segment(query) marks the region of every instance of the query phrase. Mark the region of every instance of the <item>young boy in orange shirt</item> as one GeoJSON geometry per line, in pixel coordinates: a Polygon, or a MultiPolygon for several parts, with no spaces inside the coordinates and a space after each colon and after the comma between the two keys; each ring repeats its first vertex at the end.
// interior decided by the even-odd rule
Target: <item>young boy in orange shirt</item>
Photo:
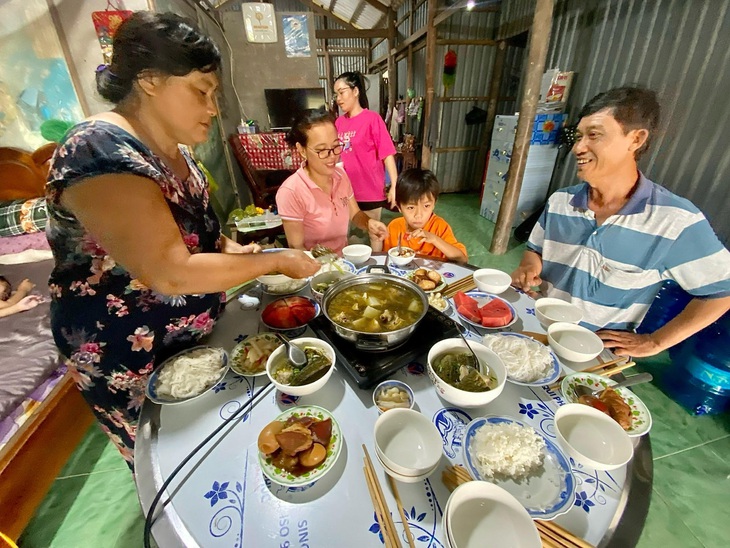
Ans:
{"type": "Polygon", "coordinates": [[[402,235],[401,245],[411,248],[418,254],[431,256],[437,259],[466,263],[468,258],[465,246],[457,241],[450,226],[445,220],[434,213],[434,207],[440,191],[439,182],[431,171],[418,168],[404,170],[398,177],[396,188],[396,203],[404,216],[389,222],[387,236],[382,245],[382,250],[386,251],[398,245],[398,237],[402,235]]]}

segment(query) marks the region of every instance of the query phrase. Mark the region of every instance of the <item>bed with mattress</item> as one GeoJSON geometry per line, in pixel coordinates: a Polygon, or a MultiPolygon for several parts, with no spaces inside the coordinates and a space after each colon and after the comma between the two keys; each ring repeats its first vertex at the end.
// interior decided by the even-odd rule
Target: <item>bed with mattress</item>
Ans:
{"type": "Polygon", "coordinates": [[[45,296],[45,302],[30,310],[0,318],[0,531],[15,541],[25,527],[63,466],[93,421],[93,416],[83,400],[66,368],[59,360],[50,329],[48,279],[53,263],[45,233],[45,200],[38,195],[42,190],[46,172],[43,167],[50,155],[33,154],[0,148],[0,274],[6,277],[14,288],[26,277],[37,285],[33,292],[45,296]]]}

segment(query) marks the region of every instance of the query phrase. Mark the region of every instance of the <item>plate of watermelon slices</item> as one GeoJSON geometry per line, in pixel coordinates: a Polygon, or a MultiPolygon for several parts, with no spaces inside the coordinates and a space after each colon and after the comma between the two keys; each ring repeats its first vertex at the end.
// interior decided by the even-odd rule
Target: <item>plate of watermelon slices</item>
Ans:
{"type": "Polygon", "coordinates": [[[517,312],[509,302],[497,296],[479,291],[474,290],[466,292],[458,292],[453,296],[454,307],[459,317],[470,325],[483,329],[502,329],[513,325],[518,319],[517,312]]]}

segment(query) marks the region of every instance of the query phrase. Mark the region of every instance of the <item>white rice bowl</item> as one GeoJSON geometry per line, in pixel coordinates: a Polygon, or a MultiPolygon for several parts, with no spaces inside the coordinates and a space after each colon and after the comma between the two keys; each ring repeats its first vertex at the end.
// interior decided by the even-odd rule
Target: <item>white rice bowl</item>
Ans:
{"type": "Polygon", "coordinates": [[[542,464],[545,456],[545,440],[531,428],[515,423],[509,423],[491,424],[487,423],[478,430],[474,436],[472,449],[476,466],[482,476],[487,478],[502,477],[508,477],[515,479],[524,477],[542,464]]]}

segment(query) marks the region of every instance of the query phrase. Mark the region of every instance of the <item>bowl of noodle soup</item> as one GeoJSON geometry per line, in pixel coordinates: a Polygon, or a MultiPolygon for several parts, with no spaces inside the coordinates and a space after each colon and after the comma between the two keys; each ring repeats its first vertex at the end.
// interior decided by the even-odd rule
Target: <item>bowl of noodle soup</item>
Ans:
{"type": "Polygon", "coordinates": [[[531,337],[519,333],[507,332],[498,333],[485,335],[482,340],[482,344],[500,356],[507,372],[507,381],[516,384],[526,386],[541,386],[553,383],[561,376],[561,366],[557,357],[550,348],[531,337]]]}
{"type": "Polygon", "coordinates": [[[193,400],[208,392],[222,380],[229,370],[228,355],[224,349],[210,346],[196,346],[178,353],[162,362],[149,377],[146,389],[146,396],[155,403],[164,405],[177,404],[193,400]]]}

